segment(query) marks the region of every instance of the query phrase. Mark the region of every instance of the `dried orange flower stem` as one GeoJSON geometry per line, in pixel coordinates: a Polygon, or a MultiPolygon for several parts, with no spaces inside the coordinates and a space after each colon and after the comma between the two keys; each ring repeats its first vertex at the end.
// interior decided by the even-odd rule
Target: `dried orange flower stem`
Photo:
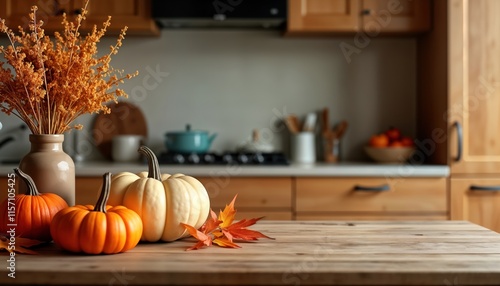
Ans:
{"type": "Polygon", "coordinates": [[[121,70],[114,69],[110,64],[112,56],[117,54],[126,33],[127,27],[123,28],[117,40],[116,44],[111,46],[109,53],[97,58],[97,44],[104,35],[110,25],[111,16],[104,22],[101,28],[94,26],[91,32],[85,37],[80,37],[79,30],[88,12],[88,0],[81,14],[77,16],[75,22],[71,22],[63,15],[63,34],[56,32],[53,41],[45,34],[42,21],[37,21],[36,15],[37,7],[33,6],[29,15],[30,19],[29,31],[25,31],[20,27],[18,36],[6,25],[4,19],[0,19],[0,32],[6,34],[10,42],[8,47],[0,46],[0,54],[4,54],[5,62],[0,61],[0,110],[8,114],[14,114],[27,124],[33,134],[61,134],[71,129],[81,129],[80,125],[71,126],[72,122],[79,116],[83,114],[103,112],[109,113],[110,109],[105,104],[110,101],[117,101],[118,97],[127,97],[126,93],[117,87],[126,79],[130,79],[139,73],[126,74],[121,70]]]}

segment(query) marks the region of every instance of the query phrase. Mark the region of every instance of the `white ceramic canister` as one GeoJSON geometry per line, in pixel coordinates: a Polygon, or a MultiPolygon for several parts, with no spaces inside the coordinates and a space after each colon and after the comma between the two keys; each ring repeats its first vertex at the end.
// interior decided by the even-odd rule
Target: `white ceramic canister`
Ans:
{"type": "Polygon", "coordinates": [[[113,137],[112,142],[112,157],[113,161],[118,162],[137,162],[140,158],[140,154],[138,150],[142,143],[143,145],[143,136],[139,135],[118,135],[113,137]]]}
{"type": "Polygon", "coordinates": [[[293,162],[298,163],[314,163],[316,160],[316,153],[315,134],[312,132],[301,132],[296,134],[292,134],[291,141],[291,158],[293,162]]]}

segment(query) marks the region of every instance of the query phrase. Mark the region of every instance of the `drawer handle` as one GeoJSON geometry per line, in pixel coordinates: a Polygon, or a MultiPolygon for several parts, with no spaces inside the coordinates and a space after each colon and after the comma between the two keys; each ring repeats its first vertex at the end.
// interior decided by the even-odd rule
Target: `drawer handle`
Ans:
{"type": "Polygon", "coordinates": [[[364,191],[377,192],[388,191],[390,190],[390,186],[387,184],[383,184],[385,185],[377,186],[369,186],[355,185],[354,190],[357,191],[364,191]]]}
{"type": "Polygon", "coordinates": [[[471,185],[470,188],[470,190],[475,191],[483,191],[496,192],[500,192],[500,186],[483,186],[471,185]]]}
{"type": "Polygon", "coordinates": [[[457,131],[457,156],[455,157],[455,161],[457,162],[461,161],[462,155],[462,151],[463,141],[462,143],[463,137],[463,132],[461,124],[457,121],[452,125],[454,125],[457,131]]]}

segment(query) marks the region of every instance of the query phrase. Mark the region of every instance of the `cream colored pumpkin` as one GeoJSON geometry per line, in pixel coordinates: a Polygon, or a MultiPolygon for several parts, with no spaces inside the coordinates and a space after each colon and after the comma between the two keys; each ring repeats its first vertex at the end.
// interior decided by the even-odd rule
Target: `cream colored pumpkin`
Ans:
{"type": "Polygon", "coordinates": [[[151,242],[160,241],[173,241],[188,235],[187,231],[179,223],[186,223],[198,229],[206,220],[209,213],[210,203],[208,194],[204,186],[195,178],[181,174],[160,174],[158,161],[154,153],[147,146],[141,146],[139,151],[148,158],[149,172],[143,172],[136,174],[128,172],[121,172],[113,176],[108,204],[113,205],[122,205],[137,212],[143,221],[143,232],[141,240],[151,242]]]}

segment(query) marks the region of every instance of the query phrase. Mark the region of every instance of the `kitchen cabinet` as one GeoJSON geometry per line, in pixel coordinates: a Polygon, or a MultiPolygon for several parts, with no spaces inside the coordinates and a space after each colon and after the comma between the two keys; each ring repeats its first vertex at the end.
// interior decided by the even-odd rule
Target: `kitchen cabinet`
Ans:
{"type": "Polygon", "coordinates": [[[494,11],[500,10],[500,2],[492,0],[471,1],[464,1],[456,4],[463,6],[463,10],[451,8],[449,33],[451,37],[449,42],[450,64],[450,74],[449,107],[451,108],[448,121],[450,130],[450,165],[452,174],[500,174],[500,112],[500,105],[498,83],[500,75],[500,40],[497,36],[500,32],[500,23],[497,15],[494,11]]]}
{"type": "MultiPolygon", "coordinates": [[[[237,210],[236,219],[260,217],[264,216],[264,219],[281,220],[292,220],[292,179],[288,177],[275,177],[271,178],[251,177],[196,177],[205,187],[210,197],[211,204],[211,208],[217,213],[230,203],[234,196],[238,195],[235,205],[237,210]]],[[[76,204],[95,204],[101,188],[102,181],[102,177],[76,177],[76,204]]]]}
{"type": "Polygon", "coordinates": [[[500,26],[496,12],[500,9],[500,2],[495,0],[464,1],[460,0],[433,1],[434,20],[433,31],[419,39],[418,79],[420,88],[419,117],[424,120],[419,128],[419,138],[425,138],[425,149],[431,163],[449,163],[451,174],[450,185],[451,219],[466,219],[500,232],[500,224],[495,221],[495,216],[499,214],[492,205],[499,202],[499,197],[496,191],[487,189],[498,184],[496,180],[500,174],[500,112],[500,93],[497,82],[500,75],[500,41],[498,37],[500,26]],[[438,132],[442,136],[434,136],[438,132]]]}
{"type": "Polygon", "coordinates": [[[35,5],[38,6],[37,16],[37,20],[40,20],[44,22],[44,28],[47,33],[52,33],[57,30],[62,30],[62,15],[65,11],[71,20],[72,19],[73,11],[77,8],[73,6],[73,2],[68,0],[62,1],[50,0],[46,1],[32,0],[19,1],[11,0],[0,0],[0,18],[5,19],[7,24],[13,31],[17,32],[17,27],[20,26],[27,30],[30,21],[29,14],[31,11],[31,7],[35,5]]]}
{"type": "Polygon", "coordinates": [[[487,179],[455,178],[451,180],[451,219],[456,220],[466,220],[483,226],[496,231],[500,233],[500,179],[487,179]]]}
{"type": "Polygon", "coordinates": [[[421,0],[417,1],[407,0],[398,1],[388,0],[289,0],[288,22],[287,32],[291,34],[324,33],[351,33],[362,32],[371,37],[377,36],[379,33],[388,34],[404,34],[428,31],[431,27],[430,16],[431,12],[429,0],[421,0]]]}
{"type": "MultiPolygon", "coordinates": [[[[129,35],[143,35],[148,36],[159,35],[159,29],[155,23],[151,16],[151,6],[150,1],[128,0],[108,0],[104,1],[89,1],[87,18],[79,31],[83,33],[91,31],[92,27],[95,25],[102,28],[102,23],[106,20],[108,15],[112,16],[111,24],[106,35],[117,35],[124,26],[129,26],[127,33],[129,35]]],[[[48,0],[44,1],[36,0],[17,1],[11,0],[0,0],[0,18],[6,19],[7,25],[12,28],[21,26],[27,29],[29,22],[28,15],[32,6],[38,5],[37,19],[44,21],[44,29],[47,34],[51,34],[57,31],[62,31],[62,14],[65,12],[69,20],[73,20],[77,14],[81,13],[81,9],[85,4],[86,0],[48,0]]]]}
{"type": "MultiPolygon", "coordinates": [[[[108,18],[108,14],[112,16],[111,25],[108,29],[109,32],[115,34],[119,33],[124,26],[128,26],[127,35],[134,35],[155,36],[159,36],[159,28],[151,16],[151,1],[137,0],[108,0],[104,1],[90,1],[88,7],[88,15],[83,27],[86,30],[90,30],[94,25],[101,26],[104,21],[108,18]]],[[[83,7],[86,0],[75,0],[77,7],[83,7]]]]}
{"type": "Polygon", "coordinates": [[[323,178],[313,177],[303,178],[296,178],[296,219],[303,219],[374,220],[391,220],[395,218],[404,219],[445,219],[449,216],[447,196],[446,178],[396,178],[392,180],[388,178],[323,178]]]}
{"type": "Polygon", "coordinates": [[[200,182],[205,186],[210,197],[211,205],[212,209],[217,213],[224,208],[226,204],[229,204],[235,195],[238,195],[235,204],[237,211],[236,218],[239,219],[245,218],[264,217],[271,220],[292,220],[292,177],[199,177],[200,182]]]}
{"type": "Polygon", "coordinates": [[[103,179],[102,177],[76,177],[75,182],[75,201],[77,205],[94,205],[96,203],[102,187],[102,183],[103,179]]]}

